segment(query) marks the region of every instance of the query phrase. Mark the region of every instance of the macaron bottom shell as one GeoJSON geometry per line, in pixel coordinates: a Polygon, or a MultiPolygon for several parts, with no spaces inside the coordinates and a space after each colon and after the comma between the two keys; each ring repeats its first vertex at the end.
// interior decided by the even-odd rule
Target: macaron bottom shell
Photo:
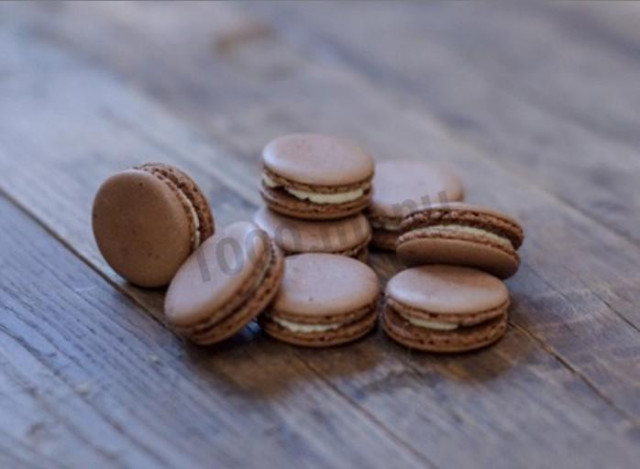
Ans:
{"type": "Polygon", "coordinates": [[[352,322],[345,324],[341,324],[339,327],[320,332],[295,332],[288,329],[272,319],[269,315],[264,315],[260,318],[259,322],[266,334],[278,340],[294,345],[299,346],[320,348],[337,346],[353,342],[365,336],[374,329],[377,323],[377,314],[376,305],[372,305],[365,313],[365,315],[352,322]]]}
{"type": "Polygon", "coordinates": [[[386,305],[383,311],[381,321],[383,329],[392,340],[412,349],[438,353],[450,353],[465,352],[483,348],[494,343],[504,336],[507,329],[507,316],[506,312],[500,316],[473,326],[467,326],[448,331],[424,328],[412,324],[392,307],[386,305]]]}
{"type": "Polygon", "coordinates": [[[450,238],[421,236],[412,237],[412,232],[399,237],[396,247],[396,251],[400,259],[409,266],[441,264],[473,267],[490,273],[502,279],[510,277],[517,272],[519,265],[519,257],[515,250],[506,251],[502,248],[494,245],[481,238],[473,239],[468,237],[460,239],[450,238]]]}

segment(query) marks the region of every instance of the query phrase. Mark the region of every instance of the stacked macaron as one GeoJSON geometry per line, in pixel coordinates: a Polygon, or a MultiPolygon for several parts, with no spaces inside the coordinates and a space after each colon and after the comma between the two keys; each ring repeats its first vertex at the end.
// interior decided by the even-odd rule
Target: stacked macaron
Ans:
{"type": "Polygon", "coordinates": [[[343,255],[366,261],[371,234],[371,227],[361,212],[371,203],[374,168],[373,159],[368,153],[353,142],[342,138],[318,134],[292,134],[275,139],[264,148],[262,155],[261,195],[266,205],[255,214],[254,222],[271,235],[286,254],[315,253],[329,253],[343,255]]]}
{"type": "Polygon", "coordinates": [[[262,171],[261,194],[266,205],[255,214],[254,222],[269,234],[286,254],[284,279],[278,295],[260,321],[266,333],[279,340],[298,345],[317,347],[341,344],[355,340],[372,330],[376,326],[379,291],[377,278],[373,270],[364,263],[368,257],[368,245],[371,239],[371,227],[362,212],[371,204],[374,163],[372,157],[355,143],[345,139],[321,134],[293,134],[276,139],[265,147],[262,154],[262,171]]]}
{"type": "Polygon", "coordinates": [[[203,192],[185,172],[163,163],[145,164],[109,177],[97,192],[93,208],[93,229],[99,250],[109,265],[129,282],[142,287],[168,287],[165,299],[165,321],[175,332],[199,344],[215,344],[233,336],[256,318],[268,336],[297,346],[322,347],[343,344],[359,339],[376,327],[380,289],[376,274],[366,263],[369,246],[392,251],[410,267],[388,281],[380,317],[384,331],[395,341],[410,348],[433,352],[459,352],[481,348],[497,341],[506,332],[509,294],[502,280],[516,273],[520,260],[517,252],[525,234],[516,220],[495,210],[462,202],[464,192],[461,181],[450,168],[414,161],[396,161],[377,164],[375,171],[372,156],[349,140],[320,134],[295,134],[276,139],[266,146],[262,155],[261,195],[266,205],[258,210],[252,222],[239,222],[215,231],[213,216],[203,192]]]}
{"type": "Polygon", "coordinates": [[[503,336],[506,331],[509,296],[507,288],[501,280],[516,273],[520,260],[516,250],[522,245],[524,234],[522,228],[513,218],[487,207],[458,202],[436,204],[414,210],[403,217],[396,241],[396,251],[399,258],[412,267],[397,274],[387,284],[382,319],[383,329],[392,339],[411,348],[434,352],[457,352],[473,350],[492,344],[503,336]]]}

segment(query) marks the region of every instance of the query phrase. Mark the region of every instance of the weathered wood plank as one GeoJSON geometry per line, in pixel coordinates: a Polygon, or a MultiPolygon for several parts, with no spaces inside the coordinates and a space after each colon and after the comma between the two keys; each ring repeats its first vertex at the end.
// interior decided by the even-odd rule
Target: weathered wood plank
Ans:
{"type": "MultiPolygon", "coordinates": [[[[339,377],[336,386],[359,406],[378,416],[387,416],[386,422],[416,448],[430,447],[429,457],[442,467],[591,467],[596,468],[607,463],[604,452],[617,459],[613,465],[626,466],[635,462],[621,459],[609,452],[612,445],[637,445],[637,427],[622,422],[614,415],[610,415],[612,428],[616,428],[616,435],[588,435],[586,428],[602,424],[585,416],[594,410],[590,402],[581,398],[587,390],[586,384],[567,373],[563,365],[548,356],[537,352],[535,343],[519,331],[512,329],[496,349],[476,354],[458,357],[436,357],[400,352],[402,360],[395,363],[385,360],[366,372],[362,372],[363,363],[375,363],[375,357],[364,342],[347,351],[328,351],[323,357],[309,352],[303,355],[310,367],[321,373],[339,377]],[[572,434],[562,434],[558,425],[573,427],[572,434]]],[[[386,345],[385,338],[378,337],[380,348],[386,345]]]]}
{"type": "Polygon", "coordinates": [[[640,217],[640,197],[636,182],[640,176],[640,161],[637,157],[640,92],[637,82],[640,75],[640,60],[604,46],[584,28],[580,31],[541,7],[456,3],[441,5],[424,3],[404,4],[378,3],[374,6],[351,3],[338,5],[282,3],[250,4],[253,11],[259,11],[276,22],[280,29],[311,50],[353,66],[412,104],[421,102],[445,122],[454,135],[482,147],[488,156],[640,245],[637,221],[640,217]]]}
{"type": "MultiPolygon", "coordinates": [[[[207,22],[221,7],[225,11],[233,6],[195,5],[193,10],[181,7],[179,13],[169,5],[128,4],[123,6],[103,3],[98,11],[87,5],[68,4],[44,25],[35,27],[115,68],[145,89],[161,89],[154,95],[171,108],[194,92],[199,98],[188,111],[193,123],[205,129],[249,163],[246,171],[257,180],[255,160],[264,142],[281,133],[310,129],[349,135],[367,144],[380,158],[401,157],[428,158],[455,164],[465,178],[471,199],[492,204],[515,214],[525,222],[528,238],[524,252],[525,263],[531,268],[529,276],[523,273],[510,282],[519,299],[514,315],[514,323],[524,328],[633,417],[640,415],[640,406],[634,396],[638,383],[638,370],[632,352],[637,345],[640,318],[630,299],[639,294],[638,271],[640,256],[637,247],[587,219],[495,162],[488,154],[453,140],[429,114],[407,107],[340,64],[315,63],[270,36],[230,47],[227,38],[238,36],[207,22]],[[580,320],[568,323],[572,293],[591,291],[586,305],[583,298],[580,320]],[[136,43],[139,57],[146,57],[144,64],[120,52],[136,43]],[[76,30],[67,26],[93,17],[91,30],[76,30]],[[178,70],[164,60],[167,54],[181,58],[178,70]],[[579,338],[590,338],[590,348],[583,347],[579,338]],[[222,53],[214,47],[222,39],[226,45],[222,53]],[[231,95],[240,97],[233,105],[225,106],[231,95]],[[120,37],[120,41],[102,42],[101,37],[120,37]],[[164,88],[168,76],[175,78],[171,88],[164,88]],[[569,332],[575,338],[568,345],[565,338],[569,332]],[[590,357],[597,350],[598,362],[590,357]],[[236,79],[225,82],[229,74],[236,79]]],[[[244,32],[255,21],[237,16],[235,27],[244,32]]],[[[568,162],[566,171],[557,173],[565,180],[571,179],[568,162]]],[[[593,191],[578,192],[588,197],[593,191]]],[[[177,112],[185,113],[184,104],[177,112]]]]}
{"type": "Polygon", "coordinates": [[[309,467],[333,467],[340,465],[387,467],[386,461],[397,461],[398,465],[423,466],[425,461],[407,451],[357,409],[338,396],[323,380],[310,371],[295,355],[271,341],[253,342],[249,334],[243,347],[226,346],[213,350],[186,346],[103,279],[0,196],[0,264],[2,268],[0,303],[3,314],[0,324],[0,398],[2,414],[0,421],[0,448],[19,442],[13,452],[2,453],[10,463],[7,467],[31,466],[166,467],[232,467],[276,467],[297,464],[309,467]]]}
{"type": "MultiPolygon", "coordinates": [[[[560,467],[597,467],[606,461],[630,467],[637,457],[637,434],[633,433],[631,401],[616,398],[631,388],[628,377],[621,381],[613,377],[609,360],[594,390],[580,369],[575,372],[546,352],[528,334],[516,329],[499,346],[478,354],[451,359],[407,354],[379,336],[350,347],[317,354],[302,352],[257,338],[246,347],[232,348],[241,358],[234,360],[216,350],[202,358],[187,348],[188,376],[194,368],[207,375],[215,364],[244,385],[223,387],[225,399],[250,399],[268,402],[279,397],[280,382],[293,383],[292,387],[324,384],[380,426],[374,426],[407,449],[418,461],[446,467],[453,458],[460,465],[511,467],[532,462],[537,456],[560,467]],[[272,364],[276,357],[285,357],[314,373],[315,381],[301,368],[289,373],[272,364]],[[259,374],[234,375],[244,359],[254,361],[258,353],[259,374]],[[606,378],[614,382],[601,390],[606,378]],[[488,448],[484,457],[477,452],[488,448]]],[[[10,110],[32,115],[31,134],[10,119],[0,133],[0,169],[11,175],[5,186],[12,195],[73,246],[103,269],[92,245],[86,218],[89,203],[73,199],[93,191],[105,173],[130,162],[132,153],[143,159],[168,147],[166,161],[202,171],[196,175],[225,221],[247,215],[245,210],[232,211],[239,201],[229,194],[229,206],[218,206],[215,177],[204,163],[214,151],[203,142],[202,153],[194,152],[193,141],[201,138],[100,71],[24,36],[19,40],[8,34],[0,43],[3,53],[20,45],[20,56],[5,64],[20,78],[12,81],[10,91],[0,97],[10,110]],[[8,160],[11,155],[31,155],[31,164],[44,166],[33,180],[24,169],[8,160]],[[113,122],[152,122],[152,125],[114,127],[113,122]],[[87,139],[61,139],[60,135],[81,135],[93,128],[87,139]],[[80,162],[88,154],[96,154],[94,167],[80,162]],[[26,141],[29,135],[43,135],[37,146],[26,141]],[[82,180],[70,168],[85,168],[82,180]],[[75,84],[75,93],[64,92],[68,82],[75,84]],[[106,107],[111,111],[107,120],[99,110],[106,107]],[[55,123],[55,132],[41,128],[55,123]],[[57,71],[43,76],[43,68],[57,71]],[[127,138],[127,145],[111,141],[127,138]],[[53,156],[66,148],[63,158],[53,156]]],[[[549,211],[550,197],[526,187],[520,193],[520,183],[495,169],[469,149],[470,157],[440,133],[430,120],[417,113],[403,118],[397,104],[384,98],[372,100],[371,89],[365,86],[361,94],[348,98],[361,84],[338,72],[317,77],[318,81],[347,101],[342,115],[335,105],[302,101],[302,108],[294,112],[286,105],[305,96],[303,82],[292,87],[293,96],[280,108],[271,103],[266,112],[247,113],[254,121],[241,121],[242,112],[230,113],[225,141],[241,151],[231,152],[220,147],[221,154],[241,155],[250,162],[270,133],[281,133],[300,117],[300,125],[311,125],[317,118],[324,126],[357,130],[356,136],[375,142],[374,130],[347,123],[354,117],[364,117],[370,110],[387,110],[400,124],[398,132],[413,139],[424,133],[419,145],[433,139],[433,144],[477,177],[471,184],[479,195],[525,215],[526,226],[547,216],[574,237],[590,226],[583,216],[560,208],[549,211]],[[506,182],[505,190],[515,201],[509,201],[481,183],[485,176],[506,182]],[[530,206],[525,203],[531,196],[536,203],[530,206]],[[340,121],[331,124],[331,115],[340,121]]],[[[559,285],[546,283],[547,259],[539,245],[526,254],[527,264],[512,286],[517,294],[516,314],[546,335],[563,323],[567,311],[555,311],[553,303],[538,311],[526,312],[524,302],[540,299],[550,292],[565,293],[573,286],[558,272],[559,285]],[[529,264],[542,268],[543,278],[529,264]],[[542,324],[534,314],[543,313],[542,324]]],[[[594,329],[594,324],[612,329],[624,353],[629,353],[629,340],[611,318],[611,310],[594,311],[592,302],[588,303],[588,324],[569,324],[572,334],[594,329]]],[[[139,289],[126,291],[158,316],[159,295],[141,296],[139,289]]],[[[589,233],[578,237],[578,256],[597,241],[589,233]]],[[[283,407],[299,408],[308,398],[304,395],[298,399],[281,401],[283,407]]],[[[622,241],[607,231],[602,233],[605,245],[618,246],[622,241]]],[[[541,243],[557,235],[558,231],[542,236],[545,226],[534,229],[541,243]]],[[[316,416],[316,425],[339,425],[335,420],[316,416]]],[[[385,149],[394,149],[392,138],[378,138],[385,149]]],[[[336,394],[327,394],[324,405],[333,407],[336,394]]],[[[599,280],[619,281],[605,270],[599,280]]],[[[310,80],[321,67],[313,67],[305,77],[310,80]]],[[[632,245],[628,269],[635,267],[632,245]]],[[[246,45],[252,54],[266,51],[246,45]]],[[[573,285],[585,288],[580,278],[573,285]]],[[[256,168],[247,171],[255,179],[256,168]]],[[[410,138],[402,151],[409,151],[410,138]]],[[[231,158],[223,164],[236,165],[231,158]]]]}

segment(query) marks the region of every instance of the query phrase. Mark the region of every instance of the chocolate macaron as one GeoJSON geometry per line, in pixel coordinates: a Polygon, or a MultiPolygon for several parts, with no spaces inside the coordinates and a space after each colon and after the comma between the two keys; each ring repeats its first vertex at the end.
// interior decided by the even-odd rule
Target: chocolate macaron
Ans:
{"type": "Polygon", "coordinates": [[[377,304],[379,297],[379,285],[375,272],[365,264],[348,257],[330,254],[311,253],[290,256],[285,259],[285,275],[280,289],[274,301],[260,319],[260,323],[267,334],[282,341],[297,345],[313,347],[323,347],[337,345],[353,341],[363,336],[375,327],[377,316],[377,304]]]}
{"type": "Polygon", "coordinates": [[[370,205],[365,213],[373,228],[372,246],[380,249],[393,250],[400,231],[400,225],[404,216],[418,209],[430,206],[437,203],[444,203],[452,201],[461,201],[464,196],[462,183],[458,176],[448,167],[414,160],[394,160],[376,164],[373,182],[374,191],[372,200],[370,205]]]}
{"type": "Polygon", "coordinates": [[[223,229],[203,243],[201,247],[189,257],[177,272],[170,285],[165,298],[165,316],[168,323],[176,332],[199,344],[213,344],[228,338],[240,331],[266,307],[276,294],[283,275],[284,257],[279,249],[263,230],[248,222],[238,222],[223,229]]]}
{"type": "Polygon", "coordinates": [[[507,313],[509,305],[509,297],[507,288],[501,280],[487,273],[470,268],[441,265],[433,265],[412,268],[401,272],[390,279],[387,285],[382,320],[383,329],[394,340],[410,348],[432,352],[464,352],[484,347],[496,341],[504,335],[507,327],[507,313]]]}
{"type": "Polygon", "coordinates": [[[99,250],[109,265],[120,275],[132,283],[144,287],[161,287],[167,285],[179,267],[192,252],[214,232],[214,221],[207,200],[195,182],[183,171],[165,164],[151,163],[118,173],[107,179],[99,189],[93,204],[92,217],[93,231],[99,250]]]}
{"type": "Polygon", "coordinates": [[[293,218],[279,214],[263,206],[254,216],[254,221],[259,227],[267,232],[287,255],[311,252],[322,252],[349,256],[365,262],[368,256],[368,244],[371,238],[371,228],[366,218],[361,214],[335,220],[328,220],[312,221],[293,218]]]}
{"type": "Polygon", "coordinates": [[[269,208],[282,214],[298,218],[315,220],[340,218],[358,213],[369,205],[371,197],[371,182],[374,172],[373,158],[365,151],[349,140],[320,134],[294,134],[278,138],[267,145],[263,150],[262,159],[263,170],[261,194],[269,208]]]}
{"type": "Polygon", "coordinates": [[[489,272],[501,278],[511,277],[517,270],[520,262],[517,250],[522,244],[524,236],[523,230],[519,223],[511,217],[489,208],[457,202],[445,204],[438,204],[413,212],[403,219],[401,226],[401,232],[396,245],[396,251],[401,260],[410,265],[435,264],[449,264],[473,267],[489,272]]]}

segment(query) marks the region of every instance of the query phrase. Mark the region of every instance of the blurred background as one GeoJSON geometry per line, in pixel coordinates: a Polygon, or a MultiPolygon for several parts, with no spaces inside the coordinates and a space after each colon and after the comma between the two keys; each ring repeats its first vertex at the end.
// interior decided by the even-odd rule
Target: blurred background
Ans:
{"type": "MultiPolygon", "coordinates": [[[[263,144],[279,134],[308,130],[346,135],[361,142],[379,157],[451,159],[452,141],[471,146],[483,157],[539,185],[636,241],[640,241],[637,225],[627,217],[629,208],[640,219],[640,196],[637,191],[640,93],[640,6],[631,2],[575,2],[532,5],[491,5],[460,2],[445,3],[393,2],[69,2],[2,2],[0,19],[4,36],[15,32],[13,47],[4,40],[5,75],[12,66],[11,59],[27,60],[20,48],[47,43],[92,64],[91,71],[119,81],[188,124],[199,136],[222,145],[238,162],[237,171],[254,171],[256,157],[263,144]]],[[[51,63],[46,72],[60,77],[66,70],[51,63]]],[[[82,85],[76,91],[76,97],[82,101],[82,85]]],[[[473,177],[466,182],[475,190],[473,177]]]]}

